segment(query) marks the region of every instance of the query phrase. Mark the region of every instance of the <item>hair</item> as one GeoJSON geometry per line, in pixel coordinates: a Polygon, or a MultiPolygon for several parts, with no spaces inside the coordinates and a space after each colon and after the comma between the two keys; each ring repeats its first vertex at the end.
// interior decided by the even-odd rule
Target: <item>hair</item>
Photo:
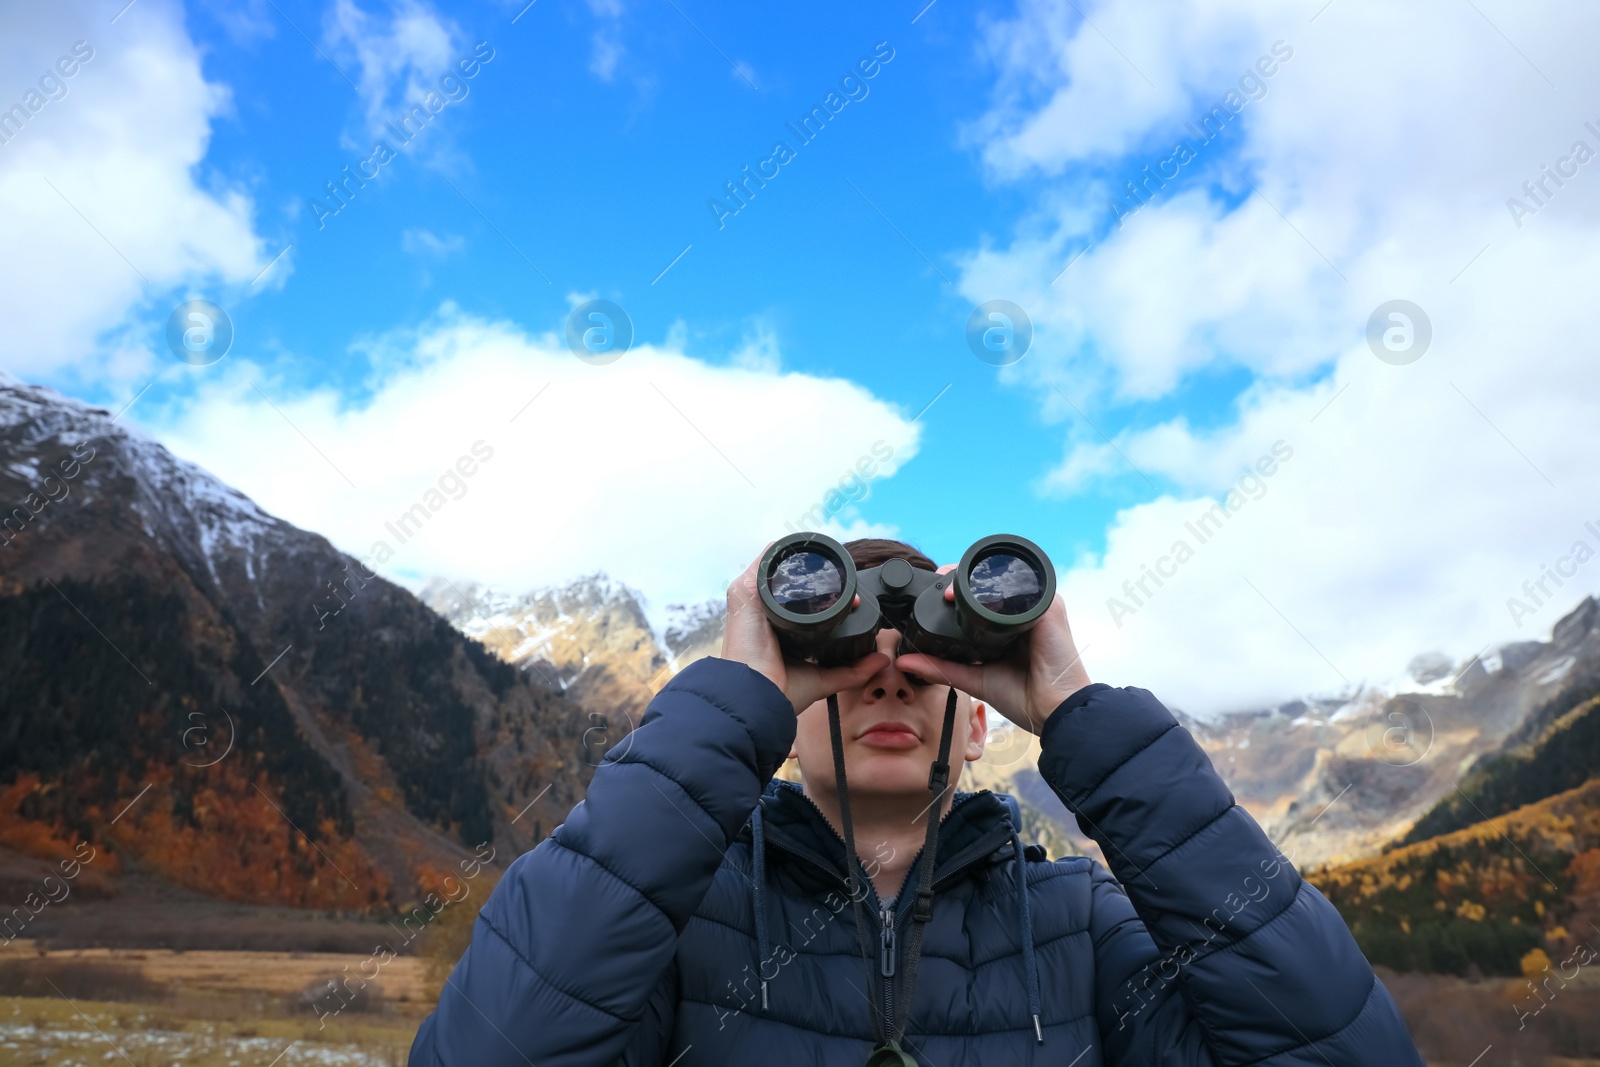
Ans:
{"type": "Polygon", "coordinates": [[[929,571],[937,571],[937,565],[928,557],[913,546],[897,540],[876,538],[864,538],[847,542],[844,546],[858,570],[878,566],[889,559],[898,557],[904,559],[914,567],[929,571]]]}

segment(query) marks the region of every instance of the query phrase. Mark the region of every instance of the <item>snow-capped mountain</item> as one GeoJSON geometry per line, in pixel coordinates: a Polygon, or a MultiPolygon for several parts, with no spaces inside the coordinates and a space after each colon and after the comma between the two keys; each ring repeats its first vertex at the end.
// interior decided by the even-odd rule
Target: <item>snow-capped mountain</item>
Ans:
{"type": "Polygon", "coordinates": [[[407,591],[373,575],[321,537],[294,527],[100,409],[0,376],[0,802],[0,846],[37,850],[86,839],[133,865],[203,891],[258,902],[367,908],[405,901],[481,842],[492,841],[513,855],[553,827],[578,798],[597,759],[579,706],[465,639],[407,591]]]}
{"type": "Polygon", "coordinates": [[[1413,659],[1408,677],[1380,686],[1365,686],[1345,698],[1296,700],[1278,707],[1186,723],[1209,753],[1239,799],[1298,862],[1309,864],[1369,854],[1400,834],[1454,789],[1463,774],[1479,759],[1498,751],[1538,709],[1600,679],[1600,604],[1590,597],[1555,625],[1550,640],[1509,643],[1454,663],[1437,652],[1413,659]]]}

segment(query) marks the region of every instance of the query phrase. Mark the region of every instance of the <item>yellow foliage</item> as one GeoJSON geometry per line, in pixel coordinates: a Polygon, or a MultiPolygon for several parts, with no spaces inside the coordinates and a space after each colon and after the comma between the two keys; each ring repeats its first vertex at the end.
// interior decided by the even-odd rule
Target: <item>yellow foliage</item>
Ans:
{"type": "Polygon", "coordinates": [[[1456,915],[1475,922],[1481,922],[1486,914],[1486,909],[1482,904],[1469,900],[1463,900],[1456,911],[1456,915]]]}
{"type": "Polygon", "coordinates": [[[1589,849],[1577,855],[1569,868],[1569,872],[1576,880],[1575,892],[1579,894],[1587,894],[1600,892],[1600,849],[1589,849]]]}
{"type": "Polygon", "coordinates": [[[1550,961],[1548,955],[1541,949],[1536,947],[1528,952],[1520,961],[1521,969],[1525,977],[1531,980],[1543,974],[1549,969],[1550,961]]]}

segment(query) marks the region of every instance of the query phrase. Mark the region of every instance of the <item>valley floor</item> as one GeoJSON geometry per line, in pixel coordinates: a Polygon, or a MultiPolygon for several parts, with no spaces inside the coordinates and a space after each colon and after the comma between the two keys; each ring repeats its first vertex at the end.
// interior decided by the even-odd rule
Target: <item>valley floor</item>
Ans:
{"type": "Polygon", "coordinates": [[[313,1016],[276,1017],[224,999],[209,1002],[193,998],[178,1004],[138,1004],[109,1001],[67,1001],[60,997],[4,997],[0,999],[0,1066],[61,1067],[118,1061],[137,1067],[182,1063],[188,1067],[256,1067],[310,1065],[329,1067],[403,1067],[419,1019],[401,1017],[347,1019],[320,1031],[313,1016]]]}
{"type": "Polygon", "coordinates": [[[425,988],[425,965],[418,957],[397,957],[342,1010],[330,1011],[338,1002],[324,996],[322,1011],[316,1010],[307,995],[324,989],[328,980],[357,972],[369,956],[343,953],[97,949],[42,951],[17,941],[0,959],[0,994],[0,1010],[0,1067],[122,1062],[137,1067],[182,1063],[191,1067],[289,1067],[315,1064],[384,1067],[403,1065],[416,1028],[433,1003],[425,988]]]}
{"type": "MultiPolygon", "coordinates": [[[[40,951],[25,947],[0,957],[0,1067],[77,1067],[118,1062],[134,1067],[298,1067],[402,1067],[417,1026],[433,1004],[424,960],[394,959],[370,988],[371,994],[320,1020],[305,994],[367,957],[337,953],[105,949],[40,951]]],[[[1588,974],[1561,991],[1538,1017],[1519,1018],[1512,1005],[1528,995],[1523,982],[1504,979],[1474,980],[1384,971],[1380,972],[1395,995],[1431,1067],[1600,1067],[1600,981],[1588,974]]]]}

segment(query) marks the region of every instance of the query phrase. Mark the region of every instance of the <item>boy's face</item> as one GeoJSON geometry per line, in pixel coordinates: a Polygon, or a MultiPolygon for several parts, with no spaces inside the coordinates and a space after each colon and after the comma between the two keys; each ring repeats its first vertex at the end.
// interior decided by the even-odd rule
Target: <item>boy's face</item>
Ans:
{"type": "MultiPolygon", "coordinates": [[[[949,686],[926,683],[899,671],[892,663],[901,636],[898,631],[886,628],[877,635],[877,649],[891,657],[891,662],[859,688],[838,693],[843,751],[850,796],[915,796],[927,800],[929,767],[936,760],[949,686]]],[[[822,699],[804,710],[798,717],[797,732],[791,756],[798,759],[807,792],[835,792],[835,780],[826,701],[822,699]]],[[[953,788],[958,782],[963,761],[974,761],[982,755],[986,730],[986,708],[963,693],[958,695],[950,755],[953,788]]]]}

